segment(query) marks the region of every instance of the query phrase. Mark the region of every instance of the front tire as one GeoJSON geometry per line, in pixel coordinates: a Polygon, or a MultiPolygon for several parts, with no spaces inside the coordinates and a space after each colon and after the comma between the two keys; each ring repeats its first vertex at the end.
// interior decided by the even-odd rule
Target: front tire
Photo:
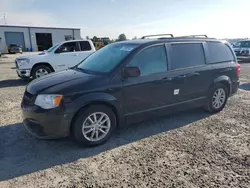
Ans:
{"type": "Polygon", "coordinates": [[[34,79],[39,78],[48,74],[52,72],[52,71],[48,66],[44,65],[39,65],[35,67],[34,68],[32,71],[32,78],[34,79]]]}
{"type": "Polygon", "coordinates": [[[227,102],[228,98],[228,94],[229,92],[227,88],[224,84],[219,83],[215,85],[211,91],[208,97],[208,101],[205,107],[206,111],[207,111],[211,113],[217,113],[223,110],[227,102]]]}
{"type": "Polygon", "coordinates": [[[91,146],[96,146],[102,144],[109,139],[116,128],[116,123],[117,123],[115,114],[114,113],[110,108],[104,105],[94,105],[80,111],[73,125],[72,133],[75,139],[80,145],[91,146]]]}

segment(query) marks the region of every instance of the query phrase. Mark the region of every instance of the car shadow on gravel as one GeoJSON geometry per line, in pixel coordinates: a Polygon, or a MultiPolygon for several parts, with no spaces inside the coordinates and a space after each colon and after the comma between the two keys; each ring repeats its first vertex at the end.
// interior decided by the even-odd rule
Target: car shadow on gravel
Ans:
{"type": "Polygon", "coordinates": [[[13,87],[20,86],[24,86],[28,84],[29,83],[28,79],[26,82],[26,80],[16,79],[11,79],[9,80],[4,80],[0,81],[0,88],[13,87]]]}
{"type": "Polygon", "coordinates": [[[43,170],[53,167],[73,162],[81,158],[86,158],[97,155],[105,151],[113,149],[136,141],[174,129],[185,126],[190,123],[198,121],[209,116],[210,115],[202,110],[198,109],[188,111],[158,119],[140,123],[138,124],[130,125],[119,128],[114,136],[104,144],[98,147],[90,148],[80,147],[68,138],[63,139],[46,141],[44,140],[37,140],[29,135],[21,123],[0,127],[0,181],[6,180],[43,170]]]}
{"type": "Polygon", "coordinates": [[[240,85],[240,89],[241,89],[245,90],[250,91],[250,83],[244,83],[240,85]]]}

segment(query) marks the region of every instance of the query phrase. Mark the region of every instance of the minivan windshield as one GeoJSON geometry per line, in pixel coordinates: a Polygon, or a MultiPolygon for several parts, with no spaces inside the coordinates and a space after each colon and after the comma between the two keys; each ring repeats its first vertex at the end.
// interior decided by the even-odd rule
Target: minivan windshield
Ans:
{"type": "Polygon", "coordinates": [[[97,51],[81,62],[76,68],[91,72],[107,73],[109,72],[117,65],[133,50],[138,46],[138,44],[120,43],[115,43],[106,46],[97,51]]]}

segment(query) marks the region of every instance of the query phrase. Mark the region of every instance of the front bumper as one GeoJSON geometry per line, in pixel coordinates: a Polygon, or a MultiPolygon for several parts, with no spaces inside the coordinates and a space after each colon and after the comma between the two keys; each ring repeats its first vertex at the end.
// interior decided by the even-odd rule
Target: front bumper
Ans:
{"type": "Polygon", "coordinates": [[[31,74],[30,76],[31,72],[30,69],[22,70],[17,69],[16,71],[18,76],[21,78],[30,78],[31,74]]]}
{"type": "Polygon", "coordinates": [[[22,106],[23,124],[31,135],[32,135],[36,138],[41,139],[49,139],[62,138],[68,136],[70,132],[70,126],[72,118],[72,114],[65,114],[59,109],[57,109],[45,110],[37,106],[27,107],[22,106]]]}
{"type": "Polygon", "coordinates": [[[16,48],[12,48],[8,50],[10,51],[8,52],[13,53],[22,53],[22,49],[16,48]]]}

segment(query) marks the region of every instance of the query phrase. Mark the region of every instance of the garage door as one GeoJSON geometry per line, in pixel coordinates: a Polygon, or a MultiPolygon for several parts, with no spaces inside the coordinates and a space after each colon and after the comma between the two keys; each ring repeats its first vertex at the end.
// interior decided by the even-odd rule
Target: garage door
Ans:
{"type": "Polygon", "coordinates": [[[10,44],[14,44],[12,43],[20,45],[23,47],[24,50],[25,46],[24,40],[24,36],[23,32],[5,32],[5,38],[7,47],[10,44]]]}

